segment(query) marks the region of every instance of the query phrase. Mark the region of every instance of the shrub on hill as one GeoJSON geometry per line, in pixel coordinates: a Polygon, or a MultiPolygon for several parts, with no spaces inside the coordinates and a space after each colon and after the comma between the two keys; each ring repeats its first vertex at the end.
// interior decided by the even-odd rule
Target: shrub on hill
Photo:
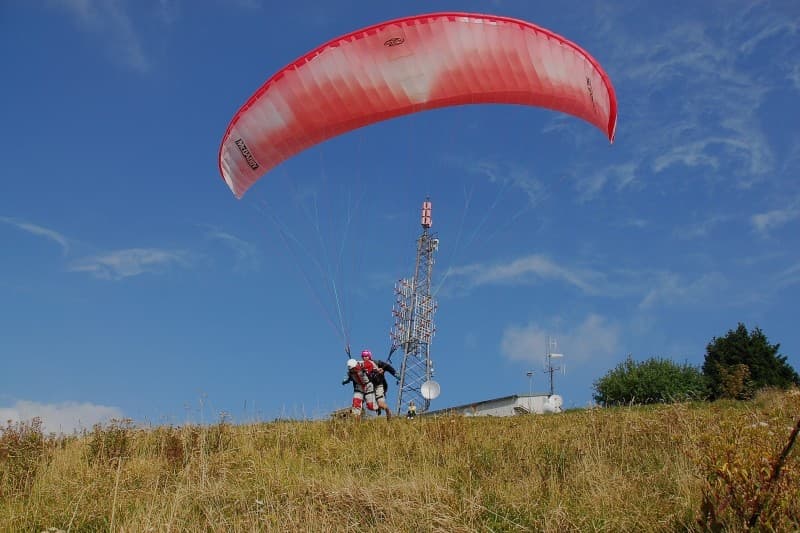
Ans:
{"type": "Polygon", "coordinates": [[[704,399],[707,395],[706,381],[699,369],[687,364],[678,364],[668,359],[660,358],[651,358],[642,362],[635,362],[629,355],[628,358],[595,382],[593,398],[601,405],[640,404],[666,403],[698,399],[704,399]]]}

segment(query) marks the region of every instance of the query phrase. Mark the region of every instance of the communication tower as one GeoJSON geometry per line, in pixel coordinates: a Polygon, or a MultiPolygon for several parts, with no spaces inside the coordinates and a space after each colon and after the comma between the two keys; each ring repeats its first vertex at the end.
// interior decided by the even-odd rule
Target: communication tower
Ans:
{"type": "Polygon", "coordinates": [[[402,361],[400,368],[397,402],[397,414],[404,413],[412,399],[419,412],[425,412],[430,407],[430,401],[439,395],[439,385],[432,380],[434,370],[430,355],[430,344],[435,331],[433,316],[437,306],[432,293],[432,275],[435,253],[438,249],[439,240],[430,230],[432,223],[432,203],[427,199],[422,203],[421,218],[422,231],[417,240],[417,249],[414,273],[412,278],[399,280],[395,286],[395,302],[393,308],[394,324],[390,332],[390,337],[392,344],[391,353],[398,349],[402,349],[402,361]]]}

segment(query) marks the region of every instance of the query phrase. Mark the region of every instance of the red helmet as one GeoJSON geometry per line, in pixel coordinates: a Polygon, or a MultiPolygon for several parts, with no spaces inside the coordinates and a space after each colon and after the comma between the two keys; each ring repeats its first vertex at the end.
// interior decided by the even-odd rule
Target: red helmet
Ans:
{"type": "Polygon", "coordinates": [[[372,359],[372,354],[370,350],[363,350],[361,354],[361,356],[363,359],[370,360],[372,359]]]}

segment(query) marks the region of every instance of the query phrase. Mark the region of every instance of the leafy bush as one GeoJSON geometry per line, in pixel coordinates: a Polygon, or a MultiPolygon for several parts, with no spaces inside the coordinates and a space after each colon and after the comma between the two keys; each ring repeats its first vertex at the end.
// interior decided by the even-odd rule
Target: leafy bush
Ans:
{"type": "Polygon", "coordinates": [[[600,405],[641,404],[666,403],[705,398],[707,394],[706,383],[700,371],[696,368],[687,364],[680,365],[670,360],[662,358],[651,358],[643,362],[635,362],[629,355],[627,359],[594,383],[594,398],[600,405]]]}

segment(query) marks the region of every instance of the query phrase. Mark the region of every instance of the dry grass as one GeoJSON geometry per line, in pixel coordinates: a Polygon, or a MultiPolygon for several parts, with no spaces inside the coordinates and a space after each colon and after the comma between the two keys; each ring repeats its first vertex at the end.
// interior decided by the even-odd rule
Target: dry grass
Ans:
{"type": "Polygon", "coordinates": [[[38,440],[32,426],[9,425],[0,436],[0,530],[5,531],[200,531],[615,531],[743,530],[758,507],[758,528],[783,531],[800,529],[800,467],[797,449],[789,450],[778,476],[769,481],[800,414],[800,392],[766,392],[750,402],[705,403],[573,411],[558,415],[493,419],[489,418],[373,419],[360,424],[347,420],[277,422],[236,426],[223,422],[210,426],[164,427],[141,429],[120,421],[76,438],[38,440]]]}

